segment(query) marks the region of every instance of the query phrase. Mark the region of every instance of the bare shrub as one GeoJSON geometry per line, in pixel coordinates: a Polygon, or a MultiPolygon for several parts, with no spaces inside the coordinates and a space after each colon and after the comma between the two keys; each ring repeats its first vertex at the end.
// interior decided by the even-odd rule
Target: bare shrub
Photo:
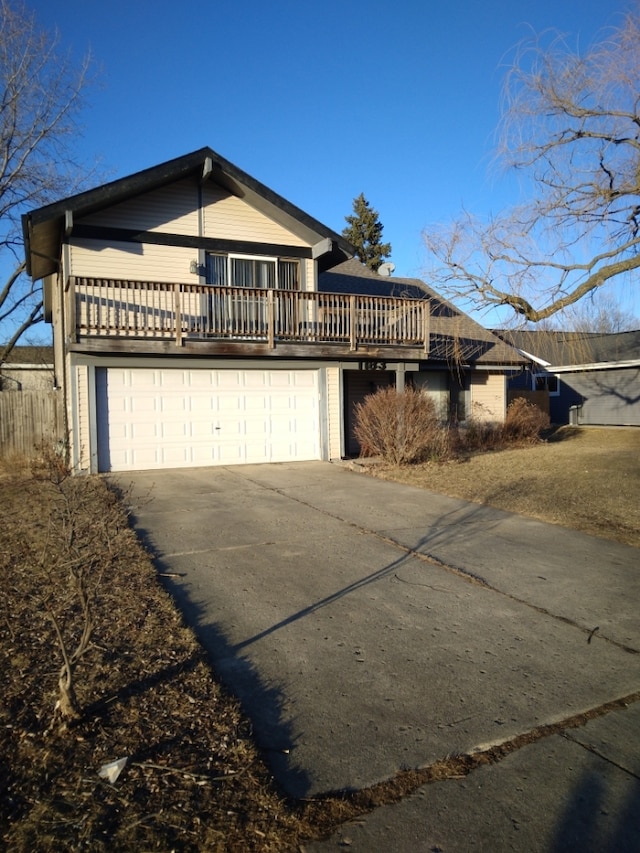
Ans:
{"type": "Polygon", "coordinates": [[[510,443],[534,443],[540,440],[541,433],[550,426],[549,416],[534,404],[522,397],[518,397],[511,402],[508,407],[505,422],[502,429],[504,441],[510,443]]]}
{"type": "Polygon", "coordinates": [[[442,426],[434,400],[419,390],[408,388],[401,392],[389,386],[366,397],[363,403],[356,404],[354,433],[360,444],[363,455],[380,456],[389,464],[399,465],[446,457],[449,452],[449,434],[447,428],[442,426]]]}
{"type": "Polygon", "coordinates": [[[468,418],[463,428],[458,428],[458,450],[471,451],[494,450],[499,448],[503,443],[503,424],[492,421],[480,420],[472,418],[468,418]]]}
{"type": "Polygon", "coordinates": [[[128,528],[118,497],[101,479],[93,477],[71,477],[62,457],[52,450],[31,461],[31,477],[34,483],[40,483],[49,497],[49,516],[40,520],[41,537],[39,542],[28,548],[30,570],[38,579],[39,598],[34,603],[38,617],[47,620],[53,628],[53,640],[48,649],[53,665],[58,664],[57,692],[51,724],[51,729],[59,722],[61,731],[65,730],[68,723],[82,718],[82,709],[77,690],[80,683],[86,700],[96,663],[94,636],[96,629],[96,608],[103,591],[104,575],[120,557],[126,544],[128,528]],[[92,510],[97,504],[102,508],[97,517],[92,510]]]}

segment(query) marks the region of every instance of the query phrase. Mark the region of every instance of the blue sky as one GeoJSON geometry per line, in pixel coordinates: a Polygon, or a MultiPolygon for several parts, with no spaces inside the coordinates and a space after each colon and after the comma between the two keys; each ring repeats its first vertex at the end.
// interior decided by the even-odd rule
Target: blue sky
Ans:
{"type": "Polygon", "coordinates": [[[399,276],[422,276],[426,262],[420,234],[426,225],[453,219],[463,206],[480,215],[496,212],[515,200],[513,182],[501,182],[490,169],[504,72],[510,50],[533,30],[559,29],[586,47],[603,28],[618,23],[631,0],[611,0],[606,4],[592,0],[397,0],[393,3],[380,0],[274,0],[258,3],[251,0],[152,0],[27,0],[42,26],[59,31],[60,42],[79,60],[90,49],[99,80],[87,93],[88,103],[82,114],[83,136],[77,142],[83,158],[112,180],[207,145],[331,228],[342,231],[354,197],[362,191],[379,213],[399,276]]]}

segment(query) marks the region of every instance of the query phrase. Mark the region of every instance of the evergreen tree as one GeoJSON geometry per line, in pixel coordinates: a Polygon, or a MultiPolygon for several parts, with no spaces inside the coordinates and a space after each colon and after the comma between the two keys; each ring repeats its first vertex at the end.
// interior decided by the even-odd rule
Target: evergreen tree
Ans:
{"type": "Polygon", "coordinates": [[[373,209],[362,193],[353,202],[353,214],[345,217],[348,226],[342,231],[342,236],[356,248],[358,259],[375,272],[391,252],[391,243],[381,243],[383,227],[379,220],[377,211],[373,209]]]}

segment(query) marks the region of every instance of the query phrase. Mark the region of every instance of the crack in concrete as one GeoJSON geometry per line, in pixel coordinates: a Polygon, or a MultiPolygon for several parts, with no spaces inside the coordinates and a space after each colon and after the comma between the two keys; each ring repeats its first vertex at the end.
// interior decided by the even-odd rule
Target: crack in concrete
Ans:
{"type": "Polygon", "coordinates": [[[588,636],[588,643],[592,640],[598,630],[597,639],[601,639],[630,654],[639,654],[640,650],[599,633],[599,628],[586,627],[565,616],[561,615],[493,586],[483,578],[464,568],[443,562],[431,554],[419,552],[390,537],[346,519],[339,515],[318,507],[312,503],[290,494],[282,489],[265,485],[245,476],[246,480],[267,491],[271,491],[289,500],[293,501],[333,519],[341,522],[361,532],[371,535],[411,556],[454,574],[467,582],[479,585],[514,602],[521,604],[530,608],[541,614],[549,617],[575,628],[588,636]]]}
{"type": "Polygon", "coordinates": [[[627,767],[624,766],[613,760],[591,745],[583,743],[577,739],[571,736],[568,732],[565,731],[560,733],[562,737],[591,753],[597,756],[609,764],[622,771],[633,778],[640,780],[640,774],[635,773],[627,767]]]}
{"type": "MultiPolygon", "coordinates": [[[[581,727],[593,720],[615,711],[619,711],[640,700],[640,690],[556,722],[543,725],[504,740],[463,754],[449,755],[426,766],[411,770],[401,770],[388,780],[354,792],[332,792],[301,801],[327,807],[338,799],[348,806],[346,815],[333,829],[361,815],[372,812],[379,807],[396,803],[410,796],[425,785],[448,780],[465,778],[479,767],[496,764],[520,749],[555,735],[562,736],[585,748],[583,744],[567,735],[567,730],[581,727]]],[[[614,765],[619,766],[604,756],[600,756],[614,765]]],[[[626,767],[619,768],[634,776],[626,767]]]]}

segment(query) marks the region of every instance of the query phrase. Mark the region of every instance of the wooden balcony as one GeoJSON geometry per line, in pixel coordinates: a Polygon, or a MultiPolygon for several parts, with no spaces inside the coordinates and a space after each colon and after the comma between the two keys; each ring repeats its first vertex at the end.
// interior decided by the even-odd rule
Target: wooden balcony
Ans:
{"type": "Polygon", "coordinates": [[[156,342],[161,345],[208,353],[245,350],[249,353],[307,355],[327,353],[397,354],[426,358],[429,346],[429,302],[425,300],[331,293],[222,287],[195,284],[146,282],[72,277],[69,281],[70,303],[74,309],[75,342],[89,349],[141,350],[141,342],[156,342]]]}

